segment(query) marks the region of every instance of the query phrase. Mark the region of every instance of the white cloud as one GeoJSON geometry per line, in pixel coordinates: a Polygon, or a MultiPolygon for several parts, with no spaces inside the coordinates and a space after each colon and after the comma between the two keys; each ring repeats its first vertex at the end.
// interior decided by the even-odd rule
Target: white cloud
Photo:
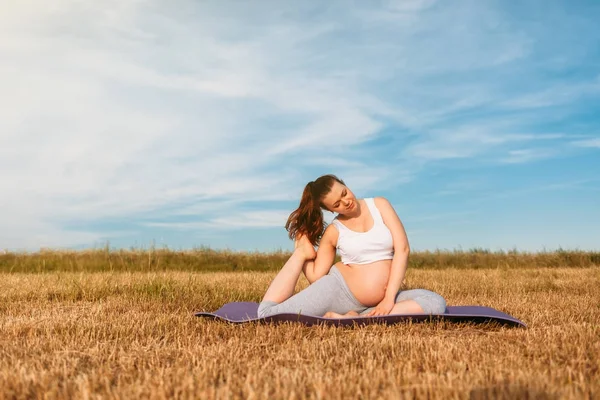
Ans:
{"type": "Polygon", "coordinates": [[[280,227],[285,225],[290,211],[280,210],[272,210],[270,211],[249,211],[242,213],[235,213],[221,217],[209,219],[206,221],[180,222],[150,222],[144,223],[145,226],[166,228],[184,230],[213,229],[218,230],[232,230],[244,229],[249,227],[260,228],[280,227]]]}
{"type": "MultiPolygon", "coordinates": [[[[281,228],[285,225],[292,210],[270,210],[266,211],[255,211],[235,212],[223,217],[211,218],[204,221],[176,222],[146,222],[142,224],[149,227],[156,227],[189,231],[209,229],[212,231],[221,231],[240,230],[248,228],[281,228]]],[[[325,223],[330,223],[334,216],[331,212],[323,211],[325,223]]]]}
{"type": "Polygon", "coordinates": [[[501,106],[518,109],[539,108],[571,103],[579,99],[600,94],[600,75],[591,81],[563,84],[557,84],[552,87],[537,91],[523,94],[514,98],[501,102],[501,106]]]}
{"type": "MultiPolygon", "coordinates": [[[[429,161],[453,159],[470,158],[485,155],[516,143],[542,141],[554,141],[564,139],[568,136],[560,133],[542,133],[538,134],[520,133],[511,133],[519,129],[514,120],[506,118],[501,121],[494,120],[478,121],[474,120],[462,125],[455,125],[451,128],[442,128],[432,129],[426,134],[422,134],[416,141],[405,149],[407,156],[423,161],[429,161]]],[[[526,162],[525,158],[521,156],[521,161],[526,162]]],[[[545,152],[548,156],[555,153],[545,152]]],[[[516,154],[521,150],[515,150],[516,154]]]]}
{"type": "MultiPolygon", "coordinates": [[[[576,179],[570,181],[539,184],[523,188],[509,189],[501,191],[494,189],[490,190],[485,193],[480,193],[476,196],[471,197],[469,200],[477,204],[483,204],[488,203],[492,200],[497,199],[504,199],[523,196],[529,196],[530,198],[536,193],[558,191],[563,192],[567,191],[571,192],[575,190],[598,191],[597,184],[600,180],[598,179],[576,179]]],[[[549,195],[544,194],[547,199],[549,195]]]]}
{"type": "Polygon", "coordinates": [[[600,148],[600,138],[593,138],[591,139],[575,141],[571,142],[571,144],[578,147],[593,148],[600,148]]]}
{"type": "Polygon", "coordinates": [[[543,148],[529,148],[531,149],[526,149],[510,150],[508,153],[508,157],[502,158],[501,162],[509,164],[516,164],[530,162],[552,157],[556,152],[556,150],[543,148]]]}

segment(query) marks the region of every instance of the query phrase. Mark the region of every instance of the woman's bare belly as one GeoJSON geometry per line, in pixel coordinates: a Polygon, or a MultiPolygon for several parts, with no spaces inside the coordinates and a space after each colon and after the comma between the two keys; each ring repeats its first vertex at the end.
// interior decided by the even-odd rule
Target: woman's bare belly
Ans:
{"type": "Polygon", "coordinates": [[[346,264],[339,262],[335,264],[342,275],[350,290],[357,300],[366,306],[373,306],[378,304],[384,297],[390,273],[392,260],[381,260],[368,264],[346,264]]]}

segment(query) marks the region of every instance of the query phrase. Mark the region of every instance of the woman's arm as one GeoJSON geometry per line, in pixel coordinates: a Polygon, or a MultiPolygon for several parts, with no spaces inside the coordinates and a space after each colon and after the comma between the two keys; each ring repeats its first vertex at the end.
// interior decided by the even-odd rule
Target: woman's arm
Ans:
{"type": "Polygon", "coordinates": [[[337,230],[333,225],[329,225],[326,229],[320,241],[315,260],[306,261],[303,267],[303,271],[310,284],[314,282],[327,274],[332,267],[336,252],[336,247],[338,234],[337,230]]]}
{"type": "Polygon", "coordinates": [[[396,296],[404,279],[408,263],[408,258],[410,249],[406,233],[402,223],[394,209],[387,199],[380,197],[376,197],[375,203],[381,214],[384,222],[392,234],[394,250],[394,255],[392,261],[390,274],[385,293],[385,299],[395,301],[396,296]]]}

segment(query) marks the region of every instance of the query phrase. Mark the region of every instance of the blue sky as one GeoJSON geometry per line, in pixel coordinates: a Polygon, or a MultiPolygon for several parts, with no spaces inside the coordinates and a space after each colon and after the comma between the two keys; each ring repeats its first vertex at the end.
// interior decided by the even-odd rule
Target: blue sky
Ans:
{"type": "Polygon", "coordinates": [[[85,2],[62,0],[50,2],[24,1],[0,4],[0,208],[0,248],[16,250],[99,247],[108,242],[115,247],[164,247],[179,249],[207,246],[222,249],[267,251],[293,248],[284,227],[288,214],[297,207],[304,184],[324,173],[335,173],[360,197],[386,196],[404,223],[413,250],[488,248],[530,251],[562,249],[600,250],[600,27],[600,3],[593,1],[424,1],[350,2],[119,1],[85,2]]]}

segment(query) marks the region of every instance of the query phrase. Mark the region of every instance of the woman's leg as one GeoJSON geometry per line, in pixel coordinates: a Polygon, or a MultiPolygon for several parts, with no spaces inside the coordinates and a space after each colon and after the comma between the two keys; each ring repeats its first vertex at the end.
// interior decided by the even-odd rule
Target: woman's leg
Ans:
{"type": "Polygon", "coordinates": [[[316,251],[304,236],[300,236],[295,242],[295,250],[271,283],[264,296],[262,301],[281,302],[289,298],[293,293],[300,274],[302,272],[307,261],[316,258],[316,251]]]}
{"type": "Polygon", "coordinates": [[[364,306],[358,302],[347,292],[344,286],[342,277],[334,266],[331,270],[329,274],[322,277],[305,289],[286,300],[282,302],[264,300],[260,304],[258,310],[258,317],[266,317],[271,315],[287,313],[308,315],[315,316],[323,316],[326,312],[331,311],[342,314],[352,310],[359,311],[363,310],[364,306]]]}
{"type": "Polygon", "coordinates": [[[287,261],[271,283],[264,296],[262,301],[268,301],[280,303],[291,297],[293,293],[304,264],[306,260],[303,253],[300,249],[296,248],[289,259],[287,261]]]}
{"type": "Polygon", "coordinates": [[[418,304],[425,314],[441,314],[445,313],[446,307],[446,301],[442,296],[432,291],[423,289],[413,289],[399,292],[396,298],[396,306],[403,301],[412,301],[418,304]]]}
{"type": "MultiPolygon", "coordinates": [[[[399,291],[396,296],[395,304],[390,313],[391,314],[443,314],[446,309],[446,300],[440,295],[431,291],[423,289],[413,289],[411,290],[407,290],[399,291]]],[[[376,307],[370,307],[359,314],[362,315],[366,314],[376,307]]]]}

